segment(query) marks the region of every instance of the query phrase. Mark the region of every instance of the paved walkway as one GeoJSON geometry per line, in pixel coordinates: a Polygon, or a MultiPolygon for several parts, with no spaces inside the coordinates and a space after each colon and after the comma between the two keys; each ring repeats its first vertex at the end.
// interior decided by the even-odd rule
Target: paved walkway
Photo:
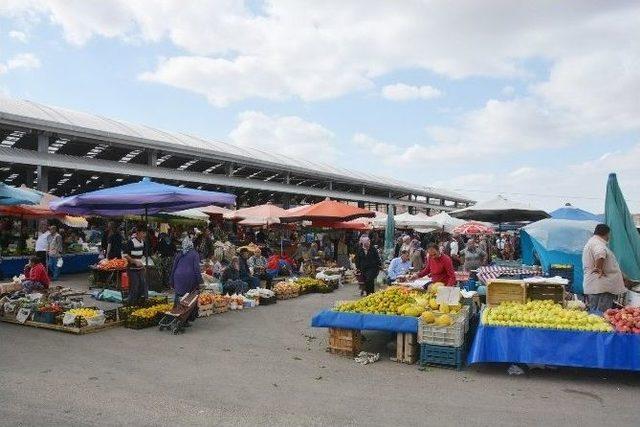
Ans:
{"type": "MultiPolygon", "coordinates": [[[[78,336],[0,323],[0,425],[36,425],[59,426],[92,425],[395,425],[531,426],[536,425],[637,426],[640,418],[640,376],[610,372],[573,370],[533,371],[526,376],[509,377],[504,366],[473,368],[460,372],[443,369],[418,370],[417,366],[396,364],[386,358],[372,365],[360,366],[349,359],[325,353],[327,331],[309,328],[311,314],[332,304],[336,300],[353,298],[357,292],[353,286],[325,295],[309,295],[268,306],[201,319],[183,335],[176,336],[153,329],[137,331],[119,328],[84,336],[78,336]]],[[[385,352],[389,334],[367,333],[367,349],[385,352]]]]}

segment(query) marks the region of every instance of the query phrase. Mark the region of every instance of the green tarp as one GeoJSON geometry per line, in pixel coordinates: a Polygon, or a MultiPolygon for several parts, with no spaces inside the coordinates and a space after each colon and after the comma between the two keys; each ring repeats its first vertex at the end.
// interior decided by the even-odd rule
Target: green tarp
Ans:
{"type": "Polygon", "coordinates": [[[610,241],[610,247],[616,256],[622,271],[628,278],[634,281],[640,281],[640,235],[637,230],[617,181],[616,174],[612,173],[609,176],[607,184],[605,206],[605,222],[611,228],[610,241]]]}

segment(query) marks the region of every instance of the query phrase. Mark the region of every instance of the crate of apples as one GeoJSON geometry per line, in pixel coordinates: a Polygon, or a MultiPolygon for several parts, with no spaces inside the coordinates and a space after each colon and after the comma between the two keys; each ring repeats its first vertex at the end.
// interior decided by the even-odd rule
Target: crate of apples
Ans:
{"type": "Polygon", "coordinates": [[[617,332],[634,333],[640,333],[640,308],[636,307],[625,307],[621,309],[609,309],[605,311],[604,316],[613,326],[617,332]]]}

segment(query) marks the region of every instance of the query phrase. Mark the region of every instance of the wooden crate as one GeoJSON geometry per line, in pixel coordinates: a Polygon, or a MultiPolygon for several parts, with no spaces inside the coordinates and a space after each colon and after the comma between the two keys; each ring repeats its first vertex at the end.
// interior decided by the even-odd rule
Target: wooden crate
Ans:
{"type": "Polygon", "coordinates": [[[418,359],[419,346],[418,347],[416,334],[408,333],[398,333],[396,337],[396,357],[391,359],[399,363],[414,364],[418,359]]]}
{"type": "Polygon", "coordinates": [[[97,326],[91,326],[79,327],[45,323],[30,321],[26,321],[22,323],[11,317],[0,317],[0,321],[10,323],[44,329],[48,329],[53,330],[80,335],[103,331],[123,325],[125,321],[120,321],[106,322],[105,324],[97,326]]]}
{"type": "Polygon", "coordinates": [[[334,354],[342,355],[351,357],[355,357],[362,350],[362,336],[360,331],[356,330],[333,328],[329,328],[329,344],[328,351],[334,354]]]}
{"type": "Polygon", "coordinates": [[[523,280],[507,279],[491,279],[487,285],[486,298],[487,306],[492,307],[497,306],[506,301],[524,303],[526,300],[526,285],[523,280]]]}
{"type": "Polygon", "coordinates": [[[541,283],[528,283],[527,286],[527,300],[551,300],[555,302],[560,304],[564,304],[564,285],[557,284],[541,283]]]}

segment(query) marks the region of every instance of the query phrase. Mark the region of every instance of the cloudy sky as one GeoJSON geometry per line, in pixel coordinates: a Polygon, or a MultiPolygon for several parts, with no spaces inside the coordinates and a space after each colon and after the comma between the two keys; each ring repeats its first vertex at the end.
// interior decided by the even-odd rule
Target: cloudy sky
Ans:
{"type": "Polygon", "coordinates": [[[607,173],[616,172],[631,209],[640,212],[640,2],[634,1],[414,1],[223,0],[219,1],[123,0],[0,0],[0,94],[74,109],[291,155],[328,160],[345,167],[372,171],[421,184],[441,186],[481,200],[500,194],[551,210],[566,202],[602,213],[607,173]]]}

